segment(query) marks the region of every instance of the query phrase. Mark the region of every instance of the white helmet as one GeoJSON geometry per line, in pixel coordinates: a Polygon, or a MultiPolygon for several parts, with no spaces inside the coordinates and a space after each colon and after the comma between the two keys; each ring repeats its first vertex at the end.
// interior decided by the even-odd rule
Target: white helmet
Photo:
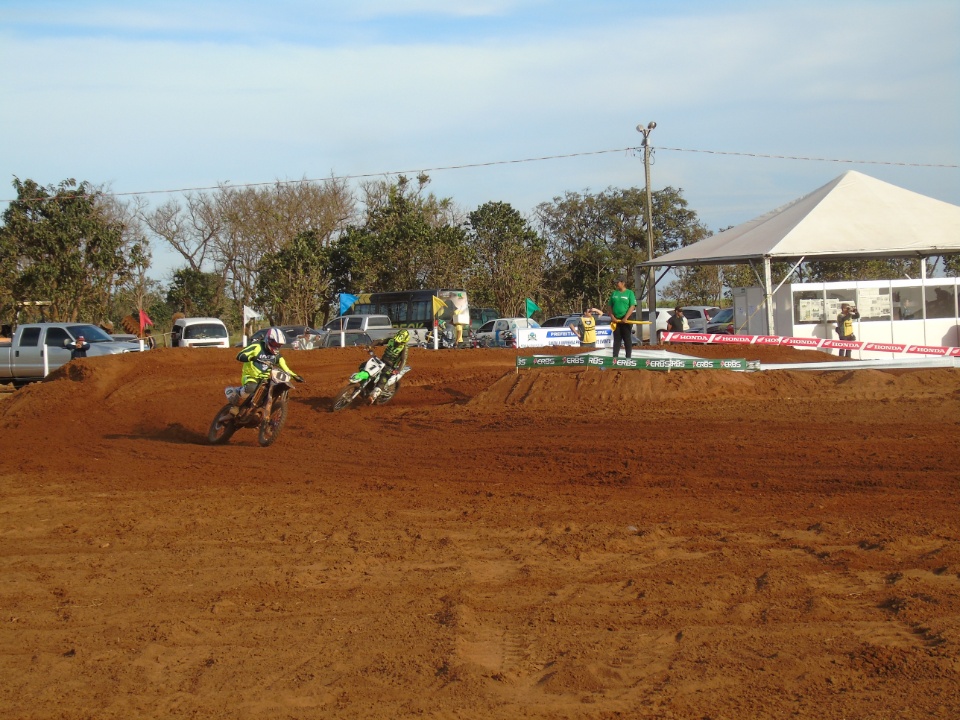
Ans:
{"type": "Polygon", "coordinates": [[[265,343],[268,350],[273,354],[277,353],[286,341],[283,331],[276,327],[272,327],[268,331],[265,337],[265,343]]]}

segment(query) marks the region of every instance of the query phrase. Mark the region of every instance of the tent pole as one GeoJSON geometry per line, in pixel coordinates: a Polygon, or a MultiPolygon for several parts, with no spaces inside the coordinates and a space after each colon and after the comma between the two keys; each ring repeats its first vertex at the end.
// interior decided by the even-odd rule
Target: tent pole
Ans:
{"type": "Polygon", "coordinates": [[[764,266],[764,295],[766,307],[767,323],[767,334],[771,335],[775,334],[773,305],[772,302],[772,284],[771,261],[769,256],[765,256],[763,260],[764,266]]]}

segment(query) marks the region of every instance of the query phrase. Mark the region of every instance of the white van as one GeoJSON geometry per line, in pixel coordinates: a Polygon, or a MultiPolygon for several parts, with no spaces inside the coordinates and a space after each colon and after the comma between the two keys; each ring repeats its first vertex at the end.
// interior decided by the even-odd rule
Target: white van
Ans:
{"type": "Polygon", "coordinates": [[[175,321],[173,326],[171,343],[173,347],[217,347],[230,348],[229,334],[225,325],[220,319],[211,317],[193,317],[191,318],[180,318],[175,321]]]}

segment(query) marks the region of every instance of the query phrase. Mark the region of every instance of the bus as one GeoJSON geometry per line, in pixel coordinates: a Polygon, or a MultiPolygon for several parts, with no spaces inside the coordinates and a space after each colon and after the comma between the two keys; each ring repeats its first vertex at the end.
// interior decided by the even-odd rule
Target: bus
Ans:
{"type": "Polygon", "coordinates": [[[394,326],[408,329],[422,341],[426,333],[433,325],[434,317],[445,322],[469,326],[471,321],[467,295],[466,291],[453,289],[423,289],[391,292],[361,293],[344,314],[380,314],[389,316],[394,326]],[[435,306],[440,311],[434,314],[435,306]]]}

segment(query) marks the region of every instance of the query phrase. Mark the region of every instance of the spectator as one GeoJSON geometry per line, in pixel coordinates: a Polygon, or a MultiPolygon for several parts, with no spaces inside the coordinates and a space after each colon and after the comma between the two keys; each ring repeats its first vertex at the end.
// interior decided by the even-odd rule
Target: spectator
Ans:
{"type": "Polygon", "coordinates": [[[683,332],[687,329],[687,325],[685,321],[681,307],[675,307],[674,313],[667,321],[667,332],[683,332]]]}
{"type": "Polygon", "coordinates": [[[625,348],[625,357],[628,359],[632,357],[632,326],[627,322],[631,317],[636,307],[636,298],[634,292],[626,287],[626,277],[618,277],[615,282],[616,288],[610,295],[606,308],[612,319],[611,323],[613,339],[613,358],[619,357],[620,348],[623,344],[625,348]]]}
{"type": "MultiPolygon", "coordinates": [[[[840,340],[846,340],[855,341],[856,337],[853,331],[853,321],[859,319],[860,315],[856,307],[845,303],[841,307],[841,312],[837,318],[837,326],[836,330],[840,340]]],[[[839,352],[839,357],[851,358],[851,350],[848,348],[841,348],[839,352]]]]}
{"type": "Polygon", "coordinates": [[[69,344],[71,348],[71,359],[82,358],[86,358],[90,345],[84,338],[81,334],[73,343],[69,344]]]}
{"type": "Polygon", "coordinates": [[[597,336],[596,329],[596,319],[594,313],[594,309],[586,308],[579,319],[569,322],[568,327],[579,337],[581,348],[591,349],[595,349],[597,336]]]}

